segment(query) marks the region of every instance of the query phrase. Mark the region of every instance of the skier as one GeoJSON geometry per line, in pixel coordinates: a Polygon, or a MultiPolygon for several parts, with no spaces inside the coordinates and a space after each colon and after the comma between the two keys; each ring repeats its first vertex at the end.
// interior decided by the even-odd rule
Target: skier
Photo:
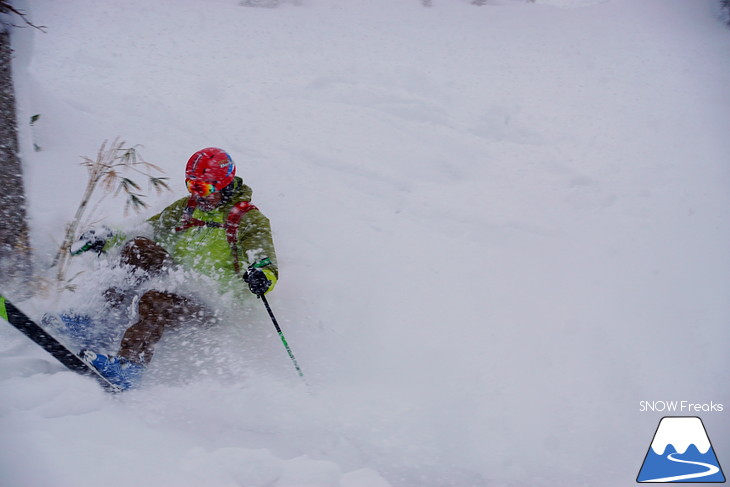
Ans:
{"type": "MultiPolygon", "coordinates": [[[[251,202],[252,191],[236,173],[236,167],[230,156],[223,150],[211,147],[198,151],[191,156],[186,165],[186,186],[191,195],[180,199],[149,219],[153,230],[153,239],[138,236],[125,243],[120,252],[120,262],[128,268],[136,288],[151,278],[163,280],[169,270],[180,267],[214,278],[222,292],[231,291],[239,295],[250,292],[257,296],[270,292],[277,282],[278,269],[269,221],[251,202]]],[[[193,297],[155,289],[144,291],[138,299],[138,320],[125,331],[117,355],[108,355],[97,351],[81,350],[80,357],[107,378],[124,389],[136,386],[153,355],[155,345],[161,338],[165,330],[178,326],[208,325],[216,321],[215,313],[193,297]]],[[[114,238],[107,234],[82,235],[81,250],[101,250],[113,245],[114,238]]],[[[130,301],[131,291],[110,288],[103,293],[111,309],[130,301]]]]}

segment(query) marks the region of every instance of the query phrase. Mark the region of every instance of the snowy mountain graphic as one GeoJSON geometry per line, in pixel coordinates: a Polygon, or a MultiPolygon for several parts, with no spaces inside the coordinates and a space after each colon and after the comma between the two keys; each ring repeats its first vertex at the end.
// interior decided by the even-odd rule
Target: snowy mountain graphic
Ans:
{"type": "Polygon", "coordinates": [[[637,482],[663,482],[722,483],[726,480],[700,417],[663,417],[660,422],[637,478],[637,482]]]}

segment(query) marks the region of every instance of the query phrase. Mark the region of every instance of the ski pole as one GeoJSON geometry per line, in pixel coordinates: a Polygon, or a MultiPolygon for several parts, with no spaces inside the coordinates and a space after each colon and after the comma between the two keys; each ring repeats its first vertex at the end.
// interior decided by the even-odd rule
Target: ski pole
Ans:
{"type": "Polygon", "coordinates": [[[286,339],[279,325],[267,300],[265,296],[262,294],[257,297],[261,298],[279,336],[298,374],[301,378],[305,378],[304,377],[303,373],[292,351],[288,344],[286,339]]]}

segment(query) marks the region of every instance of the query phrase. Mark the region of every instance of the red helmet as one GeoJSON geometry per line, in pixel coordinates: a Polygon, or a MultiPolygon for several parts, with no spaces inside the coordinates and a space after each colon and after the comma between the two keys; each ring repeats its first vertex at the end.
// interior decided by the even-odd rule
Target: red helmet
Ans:
{"type": "MultiPolygon", "coordinates": [[[[186,183],[190,192],[195,194],[204,192],[203,187],[213,188],[214,191],[218,191],[226,187],[233,181],[236,171],[235,164],[229,155],[224,151],[218,148],[211,147],[200,150],[192,155],[186,165],[186,183]]],[[[207,191],[208,195],[212,191],[207,191]]]]}

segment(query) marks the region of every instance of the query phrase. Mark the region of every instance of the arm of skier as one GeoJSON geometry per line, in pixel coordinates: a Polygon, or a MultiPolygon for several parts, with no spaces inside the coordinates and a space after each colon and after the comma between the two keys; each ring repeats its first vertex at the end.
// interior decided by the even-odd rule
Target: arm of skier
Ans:
{"type": "Polygon", "coordinates": [[[70,247],[70,253],[74,256],[90,251],[96,252],[99,255],[105,252],[124,241],[127,237],[120,231],[111,229],[105,226],[90,229],[82,233],[77,241],[70,247]]]}
{"type": "Polygon", "coordinates": [[[278,267],[269,220],[257,209],[246,214],[239,228],[238,241],[238,248],[242,250],[243,256],[242,262],[248,263],[248,269],[243,278],[249,285],[250,291],[258,296],[271,292],[277,283],[278,277],[278,267]]]}

